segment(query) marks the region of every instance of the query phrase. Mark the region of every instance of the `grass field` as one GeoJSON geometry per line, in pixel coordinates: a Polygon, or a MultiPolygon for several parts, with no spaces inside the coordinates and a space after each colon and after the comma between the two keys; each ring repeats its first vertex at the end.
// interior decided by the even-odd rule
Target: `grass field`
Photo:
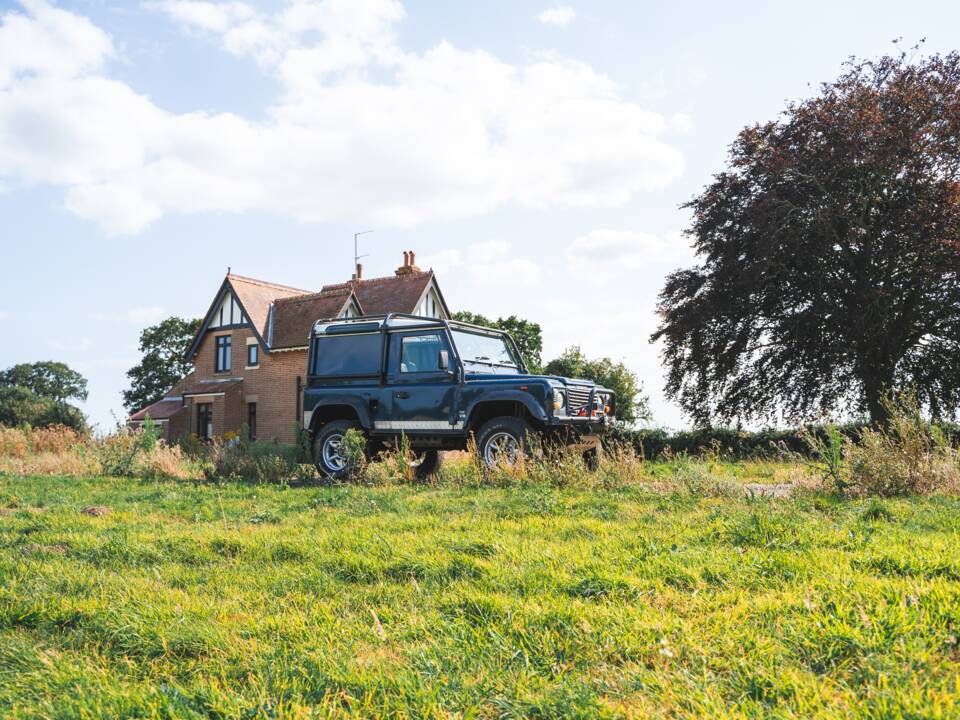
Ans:
{"type": "Polygon", "coordinates": [[[626,488],[582,490],[535,485],[503,488],[373,487],[294,488],[123,480],[5,477],[0,486],[0,717],[181,717],[268,718],[345,716],[432,717],[958,717],[960,698],[960,500],[941,497],[907,500],[841,500],[806,494],[783,500],[626,488]],[[86,505],[112,509],[99,517],[80,513],[86,505]]]}

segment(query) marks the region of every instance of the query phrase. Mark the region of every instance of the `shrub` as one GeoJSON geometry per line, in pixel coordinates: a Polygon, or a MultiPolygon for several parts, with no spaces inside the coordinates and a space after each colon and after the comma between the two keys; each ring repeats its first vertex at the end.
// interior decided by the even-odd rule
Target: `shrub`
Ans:
{"type": "Polygon", "coordinates": [[[100,472],[105,475],[119,477],[135,475],[137,455],[141,448],[141,431],[131,431],[126,428],[121,428],[117,433],[107,436],[93,446],[100,465],[100,472]]]}
{"type": "Polygon", "coordinates": [[[867,428],[861,432],[859,444],[847,444],[846,459],[849,467],[850,491],[856,494],[887,496],[928,494],[947,488],[957,488],[960,484],[960,456],[947,439],[943,431],[923,419],[914,394],[909,393],[884,401],[890,417],[885,427],[873,429],[867,428]]]}
{"type": "Polygon", "coordinates": [[[193,460],[185,457],[180,447],[167,445],[161,442],[155,445],[152,451],[142,453],[137,464],[138,473],[146,479],[159,480],[171,479],[176,480],[187,480],[202,476],[202,465],[193,460]]]}
{"type": "Polygon", "coordinates": [[[849,487],[849,480],[847,476],[846,456],[851,443],[850,439],[844,436],[836,426],[826,425],[820,434],[808,427],[800,434],[808,449],[811,462],[805,463],[817,471],[821,476],[821,481],[833,490],[842,491],[849,487]]]}
{"type": "Polygon", "coordinates": [[[216,438],[207,445],[201,455],[206,461],[203,466],[204,475],[211,480],[227,479],[259,483],[284,484],[292,481],[308,479],[314,475],[312,466],[303,466],[298,462],[299,452],[296,446],[265,442],[246,442],[237,436],[232,438],[216,438]]]}

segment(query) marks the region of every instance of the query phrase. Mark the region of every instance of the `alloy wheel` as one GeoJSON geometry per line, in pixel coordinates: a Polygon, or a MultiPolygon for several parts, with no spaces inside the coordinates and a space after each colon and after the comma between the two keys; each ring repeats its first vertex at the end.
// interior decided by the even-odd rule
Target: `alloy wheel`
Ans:
{"type": "Polygon", "coordinates": [[[519,461],[521,454],[521,445],[519,441],[513,434],[503,431],[495,433],[488,438],[483,449],[483,461],[489,468],[493,469],[503,464],[514,465],[519,461]]]}

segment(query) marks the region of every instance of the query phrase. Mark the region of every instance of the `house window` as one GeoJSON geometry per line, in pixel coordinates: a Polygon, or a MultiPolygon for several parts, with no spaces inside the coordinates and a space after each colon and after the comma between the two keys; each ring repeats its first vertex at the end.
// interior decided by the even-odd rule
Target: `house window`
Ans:
{"type": "Polygon", "coordinates": [[[213,417],[212,404],[207,403],[197,404],[197,436],[204,440],[209,440],[213,435],[213,417]]]}
{"type": "Polygon", "coordinates": [[[256,440],[257,428],[257,402],[249,402],[247,405],[247,422],[249,438],[251,440],[256,440]]]}
{"type": "Polygon", "coordinates": [[[252,367],[258,366],[259,362],[259,346],[255,344],[247,346],[247,366],[252,367]]]}
{"type": "Polygon", "coordinates": [[[215,372],[226,372],[231,370],[231,336],[225,335],[216,337],[216,357],[215,372]]]}

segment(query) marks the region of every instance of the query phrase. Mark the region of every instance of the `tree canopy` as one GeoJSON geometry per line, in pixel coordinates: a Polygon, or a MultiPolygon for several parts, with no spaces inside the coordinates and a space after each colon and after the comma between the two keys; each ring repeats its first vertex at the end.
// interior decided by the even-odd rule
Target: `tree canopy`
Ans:
{"type": "Polygon", "coordinates": [[[491,320],[482,315],[466,311],[461,311],[453,314],[453,319],[473,324],[501,330],[509,333],[516,342],[526,365],[530,371],[535,373],[540,371],[542,366],[542,352],[543,346],[541,325],[512,315],[507,318],[499,318],[495,320],[491,320]]]}
{"type": "Polygon", "coordinates": [[[124,406],[129,412],[134,412],[160,400],[169,389],[190,372],[192,364],[183,358],[200,325],[200,319],[185,319],[173,316],[143,330],[140,336],[139,349],[143,355],[141,361],[127,372],[131,387],[122,393],[124,406]]]}
{"type": "Polygon", "coordinates": [[[39,397],[45,397],[57,401],[65,401],[69,399],[86,400],[88,396],[87,381],[84,377],[61,362],[48,361],[18,364],[0,372],[0,386],[16,386],[27,388],[39,397]]]}
{"type": "Polygon", "coordinates": [[[62,424],[80,431],[86,430],[86,421],[81,411],[66,401],[70,399],[85,400],[88,396],[86,379],[63,363],[51,361],[18,364],[0,372],[0,424],[13,426],[25,424],[37,427],[58,424],[62,424]]]}
{"type": "Polygon", "coordinates": [[[642,394],[642,386],[637,376],[622,363],[606,358],[589,360],[578,346],[570,347],[559,357],[549,362],[544,369],[544,374],[589,379],[613,391],[616,399],[616,411],[618,420],[628,424],[641,420],[649,419],[651,415],[647,397],[642,394]]]}
{"type": "Polygon", "coordinates": [[[837,81],[822,85],[819,95],[788,105],[781,119],[742,129],[730,150],[728,167],[687,205],[694,218],[688,232],[702,263],[670,274],[659,298],[660,327],[651,339],[664,341],[663,357],[668,368],[666,392],[699,424],[736,419],[796,419],[843,410],[867,412],[873,420],[884,420],[884,396],[909,385],[935,417],[956,416],[960,401],[960,273],[960,54],[911,59],[904,54],[872,61],[850,61],[837,81]]]}

